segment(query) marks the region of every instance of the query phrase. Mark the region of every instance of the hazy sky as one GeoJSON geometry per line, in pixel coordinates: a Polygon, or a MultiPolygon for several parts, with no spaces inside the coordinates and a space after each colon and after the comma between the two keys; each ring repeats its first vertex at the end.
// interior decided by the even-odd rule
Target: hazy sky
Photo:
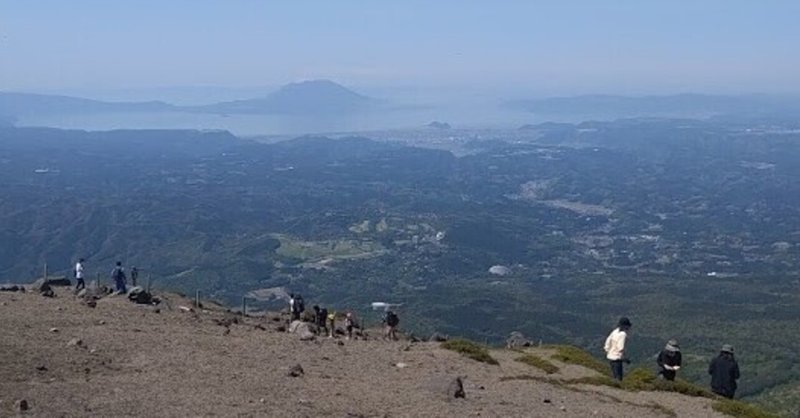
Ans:
{"type": "Polygon", "coordinates": [[[306,78],[330,78],[352,86],[474,86],[481,89],[513,89],[552,94],[611,92],[631,93],[689,91],[712,92],[800,92],[800,0],[633,1],[468,1],[376,1],[114,0],[0,0],[0,90],[111,89],[201,85],[230,86],[270,86],[306,78]]]}

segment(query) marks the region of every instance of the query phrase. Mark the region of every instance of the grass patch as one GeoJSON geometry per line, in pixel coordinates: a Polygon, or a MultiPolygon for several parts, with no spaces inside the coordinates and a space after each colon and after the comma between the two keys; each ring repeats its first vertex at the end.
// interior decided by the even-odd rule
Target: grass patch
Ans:
{"type": "Polygon", "coordinates": [[[493,365],[499,365],[498,361],[491,356],[487,348],[474,342],[462,339],[454,339],[442,343],[441,347],[445,349],[451,350],[459,353],[471,359],[481,362],[493,365]]]}
{"type": "Polygon", "coordinates": [[[653,371],[643,368],[636,368],[626,374],[620,387],[626,390],[633,391],[655,391],[674,392],[695,397],[716,398],[711,392],[701,387],[680,379],[674,381],[660,380],[653,371]]]}
{"type": "Polygon", "coordinates": [[[583,384],[597,386],[608,386],[618,388],[622,387],[619,382],[608,376],[602,376],[587,376],[579,378],[570,379],[566,381],[566,383],[573,384],[583,384]]]}
{"type": "Polygon", "coordinates": [[[779,416],[762,410],[752,405],[739,401],[726,399],[716,402],[712,405],[712,409],[718,412],[737,418],[779,418],[779,416]]]}
{"type": "Polygon", "coordinates": [[[560,345],[553,345],[546,348],[556,349],[556,353],[552,357],[553,359],[569,364],[579,365],[598,372],[598,373],[605,374],[609,373],[609,366],[605,363],[599,360],[587,352],[574,346],[560,345]]]}
{"type": "Polygon", "coordinates": [[[543,371],[548,374],[552,374],[557,373],[560,369],[554,364],[538,356],[532,354],[528,354],[521,357],[514,359],[517,361],[534,367],[538,369],[543,371]]]}

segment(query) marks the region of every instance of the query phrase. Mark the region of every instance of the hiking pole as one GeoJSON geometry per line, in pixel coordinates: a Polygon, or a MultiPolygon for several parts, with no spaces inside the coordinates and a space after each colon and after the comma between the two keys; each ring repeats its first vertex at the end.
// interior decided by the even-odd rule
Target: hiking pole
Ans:
{"type": "Polygon", "coordinates": [[[246,315],[246,296],[242,296],[242,316],[245,317],[246,315]]]}

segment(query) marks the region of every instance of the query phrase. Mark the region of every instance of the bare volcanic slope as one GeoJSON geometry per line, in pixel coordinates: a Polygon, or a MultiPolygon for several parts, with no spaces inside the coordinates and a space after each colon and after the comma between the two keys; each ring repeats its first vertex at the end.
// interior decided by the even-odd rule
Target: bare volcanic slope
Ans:
{"type": "MultiPolygon", "coordinates": [[[[27,402],[27,416],[220,416],[345,417],[465,416],[588,417],[722,417],[712,409],[713,400],[659,392],[629,392],[605,386],[567,384],[568,380],[598,374],[588,369],[551,360],[560,369],[552,375],[516,360],[523,354],[520,350],[490,350],[498,366],[475,361],[433,342],[387,342],[374,337],[352,340],[319,338],[302,342],[297,335],[278,330],[286,323],[277,315],[244,318],[219,308],[188,310],[192,303],[176,295],[161,295],[163,302],[157,306],[132,304],[123,295],[100,298],[93,309],[62,287],[52,299],[32,292],[0,294],[0,417],[15,414],[21,400],[27,402]],[[464,398],[449,396],[455,377],[463,378],[464,398]],[[302,373],[289,373],[296,364],[302,366],[302,373]]],[[[547,358],[550,350],[534,348],[526,351],[547,358]]]]}

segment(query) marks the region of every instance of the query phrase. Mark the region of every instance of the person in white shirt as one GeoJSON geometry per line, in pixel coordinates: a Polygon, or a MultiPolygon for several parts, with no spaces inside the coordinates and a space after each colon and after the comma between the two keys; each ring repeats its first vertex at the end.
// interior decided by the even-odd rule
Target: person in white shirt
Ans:
{"type": "Polygon", "coordinates": [[[623,363],[630,363],[625,354],[625,346],[627,338],[627,334],[632,325],[630,321],[627,317],[622,317],[618,322],[617,326],[610,334],[605,341],[604,348],[607,358],[610,362],[613,378],[619,381],[623,380],[623,363]]]}
{"type": "Polygon", "coordinates": [[[76,285],[75,292],[79,291],[85,288],[84,273],[84,269],[83,264],[85,260],[81,257],[74,267],[74,276],[76,280],[76,285]]]}

